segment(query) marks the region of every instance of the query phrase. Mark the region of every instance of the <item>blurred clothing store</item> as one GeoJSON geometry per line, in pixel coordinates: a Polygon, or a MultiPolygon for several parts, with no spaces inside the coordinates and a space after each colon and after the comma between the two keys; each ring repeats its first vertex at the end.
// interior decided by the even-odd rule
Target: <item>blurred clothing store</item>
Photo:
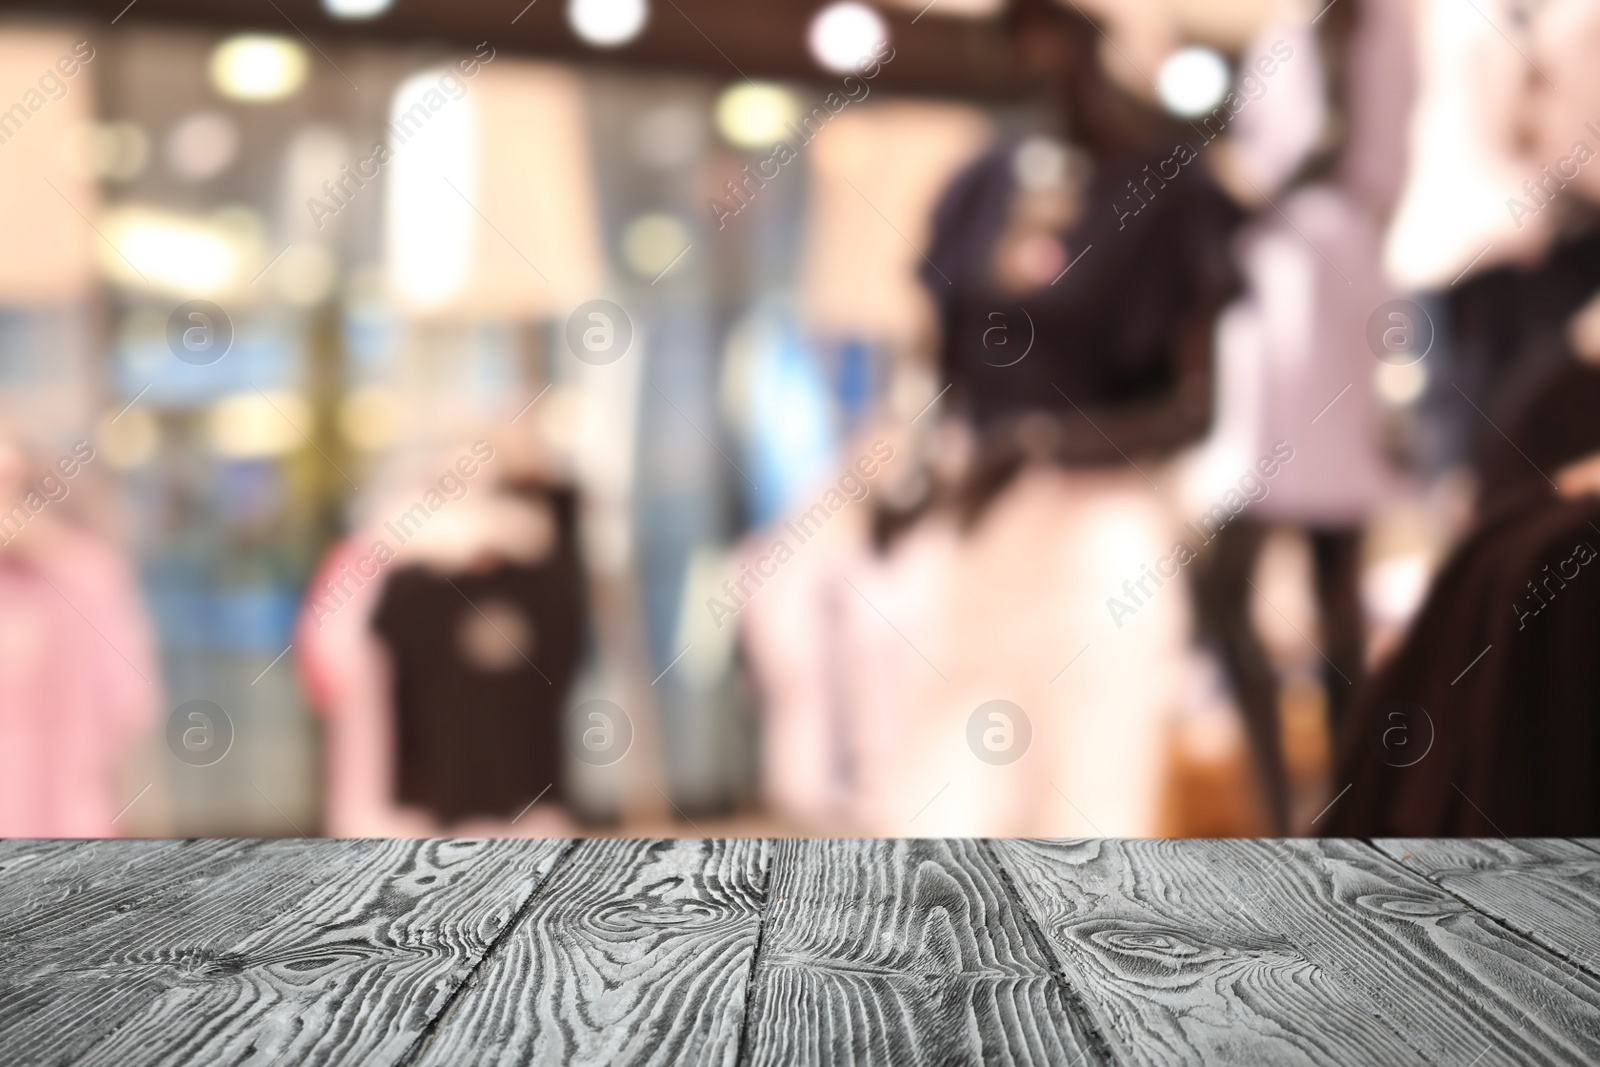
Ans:
{"type": "Polygon", "coordinates": [[[0,11],[0,695],[0,834],[37,836],[719,834],[963,835],[1600,834],[1600,567],[1600,140],[1600,9],[1585,0],[1459,5],[1443,0],[780,0],[753,6],[726,0],[290,0],[258,5],[68,0],[0,11]]]}

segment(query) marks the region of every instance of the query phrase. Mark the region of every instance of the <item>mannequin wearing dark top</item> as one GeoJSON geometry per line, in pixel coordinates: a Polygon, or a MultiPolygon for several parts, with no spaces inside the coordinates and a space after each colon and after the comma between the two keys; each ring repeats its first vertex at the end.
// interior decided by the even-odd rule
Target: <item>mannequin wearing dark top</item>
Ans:
{"type": "MultiPolygon", "coordinates": [[[[1050,0],[1025,0],[1012,6],[1012,39],[1023,67],[1038,77],[1055,119],[1054,134],[1004,142],[957,174],[937,205],[920,278],[936,309],[940,335],[936,373],[954,424],[932,438],[927,470],[906,473],[903,491],[880,494],[874,524],[875,543],[883,549],[914,528],[930,509],[953,512],[961,526],[973,529],[1014,484],[1033,508],[1046,499],[1026,486],[1051,484],[1058,508],[1069,498],[1083,506],[1103,499],[1139,524],[1139,536],[1164,539],[1168,510],[1141,470],[1202,437],[1211,423],[1212,333],[1216,314],[1240,286],[1228,245],[1244,214],[1216,183],[1200,136],[1114,85],[1100,66],[1102,34],[1089,20],[1050,0]],[[1024,473],[1064,467],[1093,473],[1093,477],[1028,479],[1024,473]],[[968,440],[973,446],[945,449],[940,442],[968,440]]],[[[1164,660],[1180,656],[1185,610],[1170,599],[1172,625],[1154,625],[1125,636],[1126,646],[1164,660]]],[[[1158,745],[1107,751],[1132,780],[1161,759],[1158,745]]],[[[1050,597],[1075,603],[1094,600],[1093,567],[1050,587],[1050,597]]],[[[1152,689],[1145,703],[1123,706],[1124,719],[1144,722],[1167,714],[1175,697],[1152,689]]],[[[1006,593],[993,592],[986,610],[1005,610],[1006,593]]]]}
{"type": "MultiPolygon", "coordinates": [[[[1226,243],[1243,215],[1214,183],[1198,153],[1177,138],[1172,143],[1093,162],[1079,195],[1084,206],[1074,226],[1060,236],[1072,268],[1030,291],[1006,293],[994,278],[994,251],[1017,187],[1014,144],[993,151],[961,174],[940,201],[923,281],[938,305],[942,330],[941,373],[954,384],[955,402],[981,431],[996,429],[1027,412],[1046,412],[1063,421],[1062,457],[1066,462],[1115,463],[1125,454],[1165,454],[1205,431],[1210,402],[1209,331],[1216,311],[1238,286],[1226,243]],[[1032,350],[1018,361],[992,343],[996,312],[1006,316],[1006,330],[1017,335],[1031,331],[1032,350]],[[1179,149],[1193,154],[1170,181],[1150,177],[1164,162],[1170,174],[1179,149]],[[1130,186],[1148,182],[1149,198],[1136,215],[1130,186]]],[[[1007,344],[1020,351],[1020,337],[1007,344]]]]}
{"type": "MultiPolygon", "coordinates": [[[[1003,144],[958,174],[936,209],[922,280],[937,309],[941,330],[938,373],[951,385],[950,406],[976,431],[977,457],[957,485],[928,485],[919,500],[884,503],[909,514],[948,494],[970,522],[1030,462],[1110,467],[1168,454],[1202,436],[1210,422],[1212,321],[1239,285],[1226,246],[1243,214],[1215,183],[1193,132],[1113,84],[1100,66],[1101,31],[1087,18],[1050,0],[1020,0],[1009,7],[1012,41],[1021,67],[1035,79],[1059,120],[1074,165],[1059,226],[1038,234],[1059,245],[1060,272],[1017,281],[1003,267],[1004,240],[1017,221],[1019,144],[1003,144]],[[992,328],[1003,325],[1010,348],[997,349],[992,328]]],[[[905,529],[905,519],[889,513],[876,524],[880,533],[905,529]]]]}

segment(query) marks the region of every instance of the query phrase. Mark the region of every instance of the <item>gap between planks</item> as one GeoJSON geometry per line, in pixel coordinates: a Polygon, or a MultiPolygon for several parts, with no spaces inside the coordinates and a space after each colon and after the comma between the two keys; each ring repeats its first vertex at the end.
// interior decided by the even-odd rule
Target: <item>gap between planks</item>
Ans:
{"type": "MultiPolygon", "coordinates": [[[[982,838],[978,843],[980,852],[988,861],[1042,955],[1050,974],[1060,988],[1072,1022],[1080,1023],[1085,1043],[1096,1055],[1101,1064],[1112,1065],[1117,1063],[1112,1047],[1087,1002],[1068,978],[1038,918],[1015,884],[1012,873],[996,850],[992,838],[982,838]]],[[[1075,1035],[1080,1031],[1080,1026],[1074,1024],[1071,1028],[1075,1035]]]]}
{"type": "MultiPolygon", "coordinates": [[[[1508,920],[1486,909],[1447,885],[1433,874],[1409,866],[1379,847],[1367,838],[1353,839],[1387,864],[1425,881],[1472,911],[1482,916],[1528,945],[1537,953],[1549,956],[1559,962],[1565,963],[1578,973],[1600,979],[1600,968],[1573,958],[1572,954],[1545,942],[1516,927],[1508,920]]],[[[1569,838],[1562,839],[1586,848],[1590,848],[1590,841],[1569,838]]],[[[1600,850],[1591,849],[1599,854],[1600,850]]]]}
{"type": "Polygon", "coordinates": [[[748,1067],[752,1051],[749,1039],[756,1012],[756,1002],[760,988],[758,977],[764,947],[778,851],[775,839],[764,839],[766,876],[757,917],[756,935],[746,982],[746,994],[736,1049],[735,1064],[739,1067],[748,1067]]]}
{"type": "Polygon", "coordinates": [[[557,872],[569,861],[585,839],[573,838],[568,840],[565,848],[550,866],[544,876],[530,891],[525,900],[465,976],[452,991],[441,1007],[428,1022],[411,1046],[395,1062],[395,1067],[408,1067],[416,1062],[458,1001],[472,985],[477,974],[509,941],[509,935],[525,921],[528,913],[557,872]]]}

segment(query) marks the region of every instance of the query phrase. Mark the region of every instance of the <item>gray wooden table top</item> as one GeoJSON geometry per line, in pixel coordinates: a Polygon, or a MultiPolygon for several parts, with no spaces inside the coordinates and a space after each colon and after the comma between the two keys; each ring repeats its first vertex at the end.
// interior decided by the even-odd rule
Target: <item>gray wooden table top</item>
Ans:
{"type": "Polygon", "coordinates": [[[1048,841],[908,840],[448,840],[0,841],[0,1062],[7,1064],[521,1064],[525,1063],[1238,1064],[1600,1064],[1600,840],[1048,841]]]}

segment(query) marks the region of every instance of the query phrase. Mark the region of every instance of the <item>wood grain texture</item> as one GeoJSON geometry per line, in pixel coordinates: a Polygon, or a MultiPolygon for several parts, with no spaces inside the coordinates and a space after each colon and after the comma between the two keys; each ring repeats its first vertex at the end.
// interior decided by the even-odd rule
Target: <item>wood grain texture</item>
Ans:
{"type": "Polygon", "coordinates": [[[1593,975],[1600,975],[1600,854],[1577,841],[1554,839],[1378,839],[1372,845],[1480,911],[1496,918],[1593,975]]]}
{"type": "Polygon", "coordinates": [[[411,840],[375,842],[359,864],[341,863],[339,849],[324,847],[322,880],[293,909],[245,936],[228,950],[238,970],[174,988],[79,1062],[115,1066],[138,1054],[167,1063],[389,1064],[397,1062],[418,1041],[542,881],[560,854],[572,846],[566,841],[411,840]]]}
{"type": "Polygon", "coordinates": [[[750,1064],[1097,1064],[1105,1051],[1053,967],[1051,959],[980,842],[924,840],[815,841],[791,840],[776,843],[771,893],[758,963],[746,1062],[750,1064]]]}
{"type": "Polygon", "coordinates": [[[1069,979],[1080,989],[1122,1064],[1403,1064],[1423,1062],[1417,1051],[1375,1015],[1371,1003],[1334,971],[1308,957],[1241,887],[1242,857],[1227,841],[996,841],[995,848],[1046,933],[1069,979]]]}
{"type": "Polygon", "coordinates": [[[606,840],[584,842],[564,861],[522,919],[435,1026],[415,1061],[419,1064],[733,1064],[736,1059],[768,877],[769,842],[758,840],[606,840]]]}
{"type": "Polygon", "coordinates": [[[132,1063],[265,1063],[394,1062],[413,1044],[524,902],[567,842],[438,841],[290,841],[245,844],[248,854],[224,871],[180,870],[153,873],[165,882],[153,892],[148,880],[113,882],[127,906],[75,936],[31,944],[36,959],[46,959],[17,985],[49,1006],[18,1036],[19,1062],[132,1063]],[[96,990],[134,990],[143,993],[109,1013],[94,1001],[96,990]],[[64,1028],[75,1037],[68,1048],[60,1042],[64,1028]]]}
{"type": "Polygon", "coordinates": [[[1365,993],[1388,1022],[1434,1061],[1488,1064],[1591,1064],[1600,1061],[1600,983],[1490,917],[1474,909],[1365,844],[1341,840],[1276,842],[1237,842],[1229,845],[1256,874],[1240,876],[1242,886],[1258,885],[1262,900],[1302,952],[1365,993]],[[1299,862],[1272,859],[1287,853],[1299,862]]]}
{"type": "Polygon", "coordinates": [[[1600,1064],[1600,840],[1444,841],[1050,841],[896,840],[290,841],[0,841],[0,1064],[304,1064],[681,1063],[1088,1064],[1600,1064]]]}
{"type": "Polygon", "coordinates": [[[252,924],[293,907],[313,880],[295,875],[297,852],[258,842],[230,841],[92,841],[42,843],[0,864],[0,1046],[15,1063],[67,1063],[173,985],[226,964],[226,946],[252,924]],[[272,893],[262,892],[261,881],[275,883],[272,893]]]}
{"type": "MultiPolygon", "coordinates": [[[[137,879],[134,870],[164,865],[165,858],[187,843],[175,841],[133,841],[0,839],[0,944],[28,926],[29,916],[54,910],[70,897],[78,896],[77,905],[83,906],[82,894],[105,890],[106,873],[122,869],[127,877],[137,879]]],[[[224,847],[221,842],[204,844],[191,856],[212,848],[239,858],[244,854],[240,846],[224,847]]]]}

